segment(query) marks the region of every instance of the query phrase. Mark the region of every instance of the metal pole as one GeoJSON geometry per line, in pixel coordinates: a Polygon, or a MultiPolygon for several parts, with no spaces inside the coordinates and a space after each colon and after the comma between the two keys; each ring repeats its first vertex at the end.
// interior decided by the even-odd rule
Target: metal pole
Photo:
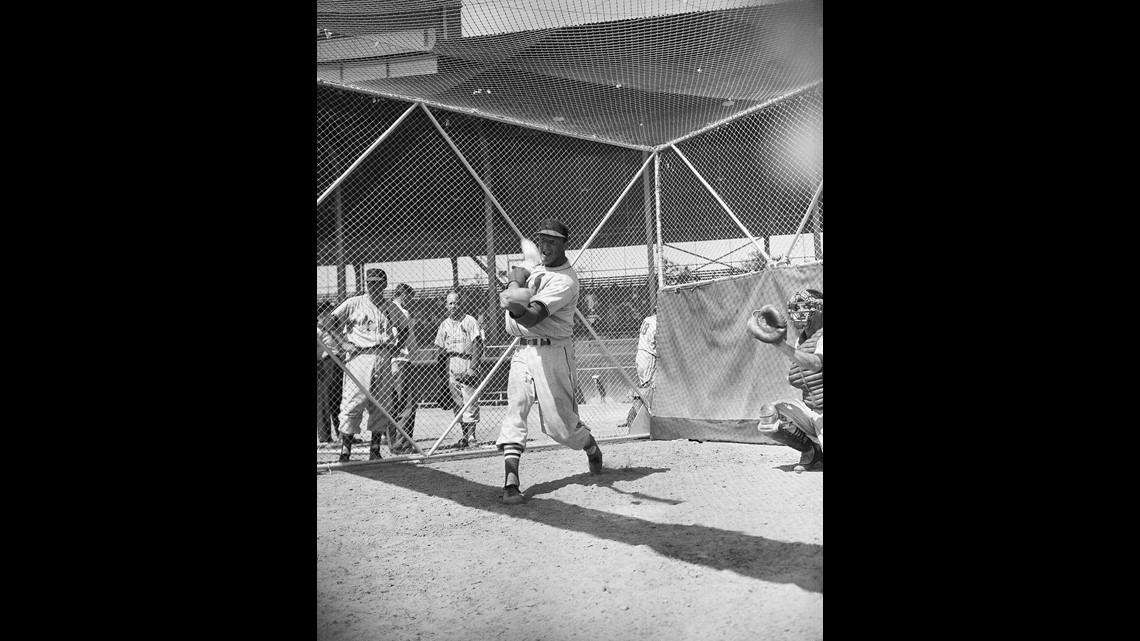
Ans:
{"type": "MultiPolygon", "coordinates": [[[[418,447],[414,441],[403,429],[402,422],[397,422],[378,402],[371,394],[369,387],[362,385],[360,381],[348,370],[346,366],[336,355],[329,351],[328,355],[333,361],[358,387],[365,395],[368,401],[370,401],[376,409],[379,409],[386,419],[395,425],[396,428],[419,454],[424,455],[423,451],[418,447]]],[[[327,346],[317,337],[317,344],[322,348],[327,350],[327,346]]]]}
{"type": "Polygon", "coordinates": [[[473,168],[462,153],[431,112],[424,103],[419,103],[419,105],[427,115],[437,130],[451,148],[463,165],[502,215],[508,224],[521,240],[524,236],[496,199],[493,194],[478,174],[473,168]]]}
{"type": "MultiPolygon", "coordinates": [[[[654,233],[653,228],[653,206],[651,201],[652,187],[648,175],[643,175],[642,183],[643,191],[642,197],[646,247],[647,251],[647,270],[652,270],[654,261],[653,250],[654,233]]],[[[652,312],[656,307],[657,290],[654,279],[648,277],[646,283],[648,298],[648,307],[647,312],[652,312]]],[[[649,157],[648,152],[643,152],[643,156],[649,157]]]]}
{"type": "Polygon", "coordinates": [[[418,104],[413,104],[391,125],[385,130],[377,140],[370,145],[344,173],[317,198],[317,206],[319,206],[329,194],[337,188],[370,154],[387,137],[396,129],[418,104]]]}
{"type": "Polygon", "coordinates": [[[646,159],[618,197],[614,203],[595,229],[591,235],[579,250],[575,258],[571,263],[572,267],[582,257],[587,249],[610,217],[647,167],[656,154],[654,151],[654,155],[646,159]]]}
{"type": "MultiPolygon", "coordinates": [[[[485,193],[482,200],[482,207],[484,215],[486,248],[487,297],[484,303],[484,312],[490,326],[490,320],[496,316],[497,304],[497,258],[495,247],[494,207],[485,193]]],[[[480,120],[478,124],[480,154],[484,171],[487,175],[488,188],[495,183],[495,173],[492,169],[484,122],[480,120]]],[[[496,324],[496,329],[490,332],[489,337],[500,337],[504,334],[496,324]]],[[[488,327],[483,327],[486,340],[488,327]]]]}
{"type": "Polygon", "coordinates": [[[781,258],[785,257],[790,253],[802,232],[807,221],[815,207],[822,192],[823,184],[823,180],[821,179],[816,189],[810,204],[802,219],[798,228],[794,235],[788,250],[781,258]]]}
{"type": "Polygon", "coordinates": [[[655,182],[654,186],[655,194],[656,223],[657,231],[656,261],[658,281],[658,288],[659,292],[664,286],[664,280],[662,264],[662,257],[663,251],[662,236],[660,186],[660,156],[656,154],[654,158],[655,168],[655,182]]]}
{"type": "Polygon", "coordinates": [[[719,195],[675,145],[670,144],[670,146],[678,155],[681,159],[689,168],[702,184],[738,226],[743,231],[766,261],[771,261],[771,259],[760,243],[756,239],[747,229],[719,195]]]}
{"type": "Polygon", "coordinates": [[[491,377],[507,356],[519,342],[520,337],[515,337],[511,344],[502,353],[499,358],[472,395],[468,400],[456,413],[446,429],[435,443],[427,452],[426,456],[431,456],[457,423],[467,409],[479,396],[488,383],[491,377]]]}
{"type": "Polygon", "coordinates": [[[345,240],[345,233],[343,215],[343,198],[341,190],[338,188],[335,193],[334,203],[336,215],[337,285],[337,305],[347,297],[346,253],[345,240]]]}

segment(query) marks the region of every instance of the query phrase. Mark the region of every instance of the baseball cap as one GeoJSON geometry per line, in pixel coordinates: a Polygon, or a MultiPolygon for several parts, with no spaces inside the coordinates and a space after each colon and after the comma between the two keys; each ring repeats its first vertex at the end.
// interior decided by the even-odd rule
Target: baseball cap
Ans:
{"type": "Polygon", "coordinates": [[[365,281],[378,281],[380,280],[387,281],[387,276],[385,270],[378,268],[371,268],[366,270],[366,274],[365,281]]]}
{"type": "Polygon", "coordinates": [[[560,221],[554,218],[547,218],[539,222],[536,234],[541,234],[559,237],[566,239],[569,233],[567,226],[560,221]]]}

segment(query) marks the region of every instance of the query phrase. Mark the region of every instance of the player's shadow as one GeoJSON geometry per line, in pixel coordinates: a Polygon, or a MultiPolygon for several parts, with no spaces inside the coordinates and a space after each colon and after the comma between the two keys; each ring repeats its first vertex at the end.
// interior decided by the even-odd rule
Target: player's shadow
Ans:
{"type": "Polygon", "coordinates": [[[669,471],[665,468],[630,467],[614,469],[606,468],[606,473],[598,476],[594,476],[584,473],[564,478],[559,480],[540,483],[530,486],[523,492],[524,497],[528,499],[550,493],[569,485],[597,486],[604,487],[612,491],[648,501],[674,505],[683,503],[679,500],[661,498],[636,492],[626,492],[613,486],[614,481],[624,481],[637,479],[655,473],[669,471]]]}
{"type": "MultiPolygon", "coordinates": [[[[587,508],[542,496],[570,484],[608,486],[614,481],[631,479],[668,470],[656,468],[628,468],[628,472],[608,469],[604,475],[597,477],[579,475],[531,486],[524,494],[530,498],[523,504],[510,506],[500,503],[501,487],[486,485],[426,466],[399,465],[345,471],[361,477],[402,487],[415,492],[452,501],[463,506],[530,520],[552,527],[576,531],[633,546],[647,545],[660,555],[717,570],[728,570],[738,574],[770,582],[793,583],[806,590],[823,593],[823,545],[783,541],[708,526],[665,523],[587,508]]],[[[642,496],[655,501],[671,502],[665,499],[642,496]]]]}

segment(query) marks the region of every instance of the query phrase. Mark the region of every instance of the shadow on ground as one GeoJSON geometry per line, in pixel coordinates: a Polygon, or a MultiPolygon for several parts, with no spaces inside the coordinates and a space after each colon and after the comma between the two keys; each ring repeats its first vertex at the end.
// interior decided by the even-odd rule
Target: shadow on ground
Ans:
{"type": "Polygon", "coordinates": [[[677,505],[680,501],[624,492],[611,486],[616,481],[626,481],[669,470],[662,468],[639,468],[607,469],[605,474],[594,478],[585,473],[528,487],[524,494],[529,498],[525,504],[510,506],[500,503],[501,488],[479,483],[429,467],[400,465],[398,470],[373,468],[356,471],[343,470],[359,477],[394,485],[429,496],[444,498],[463,506],[530,520],[552,527],[579,532],[630,545],[647,545],[660,555],[716,570],[728,570],[744,576],[771,582],[792,583],[812,592],[823,593],[823,545],[781,541],[700,525],[668,524],[586,508],[541,496],[570,485],[594,485],[657,502],[677,505]]]}

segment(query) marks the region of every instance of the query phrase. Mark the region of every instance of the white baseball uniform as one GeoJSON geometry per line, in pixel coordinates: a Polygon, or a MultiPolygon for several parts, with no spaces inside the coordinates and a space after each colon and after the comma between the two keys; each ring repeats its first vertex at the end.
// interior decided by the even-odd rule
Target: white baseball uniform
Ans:
{"type": "MultiPolygon", "coordinates": [[[[449,390],[457,409],[461,407],[473,396],[477,386],[465,384],[455,379],[461,376],[471,373],[479,364],[472,362],[469,351],[476,339],[484,340],[483,332],[476,319],[470,315],[464,315],[462,319],[456,320],[446,317],[439,326],[434,344],[449,354],[448,376],[449,390]]],[[[461,419],[462,423],[474,423],[479,421],[479,407],[477,402],[471,402],[461,419]]]]}
{"type": "Polygon", "coordinates": [[[528,428],[527,419],[532,406],[538,402],[541,431],[562,444],[574,449],[584,449],[591,441],[590,428],[580,420],[574,391],[576,383],[576,361],[572,336],[575,313],[579,295],[579,278],[569,261],[558,267],[537,266],[527,279],[527,287],[531,293],[531,302],[539,301],[545,305],[549,315],[530,329],[520,325],[504,310],[505,328],[508,334],[522,337],[512,357],[509,374],[507,412],[501,424],[497,445],[513,443],[525,446],[528,428]]]}
{"type": "MultiPolygon", "coordinates": [[[[368,294],[348,298],[329,314],[342,322],[346,341],[357,347],[345,364],[348,371],[369,388],[371,394],[387,411],[391,406],[393,383],[390,361],[394,353],[393,327],[407,327],[407,317],[388,300],[377,307],[368,294]]],[[[341,402],[339,431],[349,435],[359,433],[364,412],[370,404],[362,390],[345,373],[341,402]]],[[[369,411],[367,430],[376,435],[385,429],[381,411],[369,411]]]]}
{"type": "Polygon", "coordinates": [[[656,344],[657,318],[655,314],[645,318],[641,324],[638,343],[638,350],[635,358],[639,387],[647,387],[651,382],[655,372],[657,359],[656,344]]]}

